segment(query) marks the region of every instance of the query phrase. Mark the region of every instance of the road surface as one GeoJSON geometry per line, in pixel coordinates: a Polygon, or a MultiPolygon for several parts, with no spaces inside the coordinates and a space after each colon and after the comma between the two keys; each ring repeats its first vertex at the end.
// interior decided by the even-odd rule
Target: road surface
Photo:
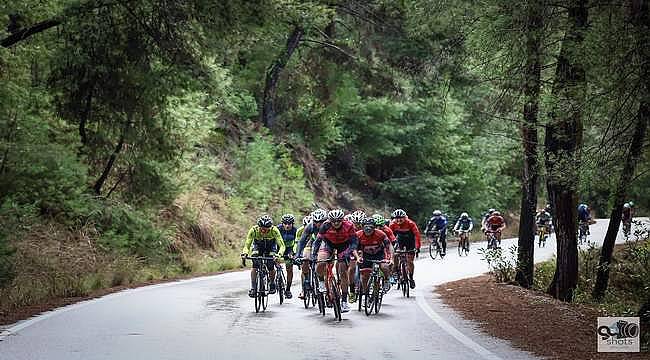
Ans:
{"type": "MultiPolygon", "coordinates": [[[[443,260],[431,260],[424,252],[416,264],[415,278],[418,286],[411,298],[403,298],[400,292],[394,289],[386,296],[380,313],[369,317],[357,311],[354,303],[351,312],[343,314],[343,322],[335,322],[330,308],[323,318],[314,307],[306,311],[297,296],[280,306],[277,296],[270,297],[270,304],[265,313],[255,314],[252,300],[247,295],[250,277],[248,270],[128,290],[59,309],[7,327],[0,336],[0,360],[145,359],[361,359],[534,359],[533,355],[515,349],[506,342],[478,331],[476,325],[462,319],[438,300],[432,290],[433,286],[454,280],[479,275],[489,270],[475,250],[486,243],[473,243],[471,255],[459,259],[455,248],[448,249],[448,256],[443,260]]],[[[555,252],[555,240],[552,236],[545,249],[535,248],[535,259],[539,261],[550,258],[555,252]]],[[[608,220],[601,220],[591,227],[591,240],[602,241],[608,220]]],[[[501,243],[504,249],[517,242],[514,238],[501,243]]],[[[294,284],[294,296],[298,291],[297,280],[294,284]]]]}

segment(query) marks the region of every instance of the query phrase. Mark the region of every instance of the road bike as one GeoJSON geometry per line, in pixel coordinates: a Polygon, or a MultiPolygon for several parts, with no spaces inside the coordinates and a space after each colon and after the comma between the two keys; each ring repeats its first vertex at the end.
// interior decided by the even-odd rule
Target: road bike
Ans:
{"type": "Polygon", "coordinates": [[[284,293],[286,286],[286,280],[283,269],[282,265],[276,261],[275,265],[276,271],[275,282],[277,286],[277,292],[279,296],[280,305],[281,304],[283,304],[284,298],[284,293]]]}
{"type": "Polygon", "coordinates": [[[275,261],[275,257],[255,256],[247,256],[241,260],[244,267],[246,264],[246,260],[259,261],[260,265],[257,269],[256,281],[253,288],[255,293],[254,302],[256,312],[257,314],[260,310],[265,311],[268,305],[269,285],[269,272],[266,263],[268,261],[275,261]]]}
{"type": "Polygon", "coordinates": [[[362,303],[362,296],[364,299],[363,303],[365,314],[368,316],[374,312],[376,315],[380,310],[382,303],[384,292],[384,284],[385,280],[379,265],[382,263],[389,263],[385,260],[364,260],[373,264],[371,269],[364,269],[361,271],[371,271],[370,277],[368,281],[367,288],[363,290],[359,293],[359,311],[361,311],[362,303]]]}
{"type": "Polygon", "coordinates": [[[407,253],[415,253],[415,250],[396,250],[395,253],[398,260],[399,265],[398,274],[398,289],[401,288],[404,297],[410,297],[410,285],[409,281],[410,279],[407,262],[407,253]]]}
{"type": "Polygon", "coordinates": [[[326,291],[324,294],[319,291],[318,298],[319,307],[323,316],[325,315],[325,301],[327,300],[332,306],[334,310],[334,315],[336,320],[340,321],[342,320],[341,313],[341,290],[339,285],[338,272],[335,273],[333,269],[335,260],[334,258],[323,260],[317,260],[317,263],[327,263],[326,291]]]}
{"type": "Polygon", "coordinates": [[[427,235],[430,241],[429,250],[430,257],[435,260],[438,255],[442,258],[442,248],[439,240],[440,238],[440,232],[438,231],[433,231],[427,235]]]}
{"type": "Polygon", "coordinates": [[[459,230],[458,233],[459,239],[458,248],[458,252],[459,256],[468,256],[470,248],[469,235],[469,231],[467,230],[459,230]]]}
{"type": "Polygon", "coordinates": [[[578,228],[578,240],[579,244],[587,243],[587,236],[589,229],[589,224],[585,221],[579,221],[578,228]]]}
{"type": "MultiPolygon", "coordinates": [[[[315,270],[315,263],[309,259],[297,258],[296,261],[296,265],[301,265],[303,261],[309,261],[309,272],[302,283],[303,300],[304,306],[306,309],[310,307],[310,302],[312,307],[318,302],[316,290],[317,292],[318,283],[315,270]]],[[[321,310],[319,306],[319,311],[321,310]]]]}
{"type": "Polygon", "coordinates": [[[631,220],[623,220],[622,223],[622,228],[623,234],[626,240],[629,239],[631,232],[631,224],[632,224],[631,220]]]}
{"type": "Polygon", "coordinates": [[[537,229],[538,241],[538,245],[541,249],[541,247],[545,247],[547,236],[548,236],[546,232],[546,225],[542,224],[538,224],[537,229]]]}
{"type": "Polygon", "coordinates": [[[497,236],[497,232],[495,231],[488,230],[487,232],[486,230],[487,244],[487,249],[496,249],[500,247],[499,241],[497,236]]]}

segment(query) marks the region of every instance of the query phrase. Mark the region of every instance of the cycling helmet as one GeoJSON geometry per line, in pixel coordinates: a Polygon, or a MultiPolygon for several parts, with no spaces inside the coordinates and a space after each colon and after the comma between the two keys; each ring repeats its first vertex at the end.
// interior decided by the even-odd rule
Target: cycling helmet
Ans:
{"type": "Polygon", "coordinates": [[[292,214],[286,214],[282,216],[281,220],[282,224],[294,224],[295,220],[295,216],[292,214]]]}
{"type": "Polygon", "coordinates": [[[307,226],[308,224],[312,222],[312,216],[310,215],[308,215],[304,217],[302,221],[303,226],[307,226]]]}
{"type": "Polygon", "coordinates": [[[343,220],[345,215],[342,209],[336,209],[334,210],[329,211],[328,216],[329,220],[334,221],[338,221],[343,220]]]}
{"type": "Polygon", "coordinates": [[[464,219],[468,218],[469,217],[468,213],[464,212],[463,212],[460,217],[464,219]]]}
{"type": "Polygon", "coordinates": [[[259,227],[267,228],[271,228],[273,226],[273,222],[272,218],[268,214],[264,214],[258,219],[257,223],[259,227]]]}
{"type": "Polygon", "coordinates": [[[625,208],[630,208],[630,204],[628,203],[626,203],[622,206],[625,208]]]}
{"type": "Polygon", "coordinates": [[[501,216],[501,213],[500,212],[495,210],[492,214],[494,216],[501,216]]]}
{"type": "Polygon", "coordinates": [[[375,225],[381,227],[385,225],[385,221],[384,217],[380,214],[374,214],[373,216],[372,214],[372,219],[374,219],[375,223],[375,225]]]}
{"type": "Polygon", "coordinates": [[[442,215],[442,212],[440,210],[436,210],[433,212],[433,216],[436,217],[438,217],[442,215]]]}
{"type": "Polygon", "coordinates": [[[393,211],[391,215],[392,218],[403,218],[407,216],[406,212],[404,210],[400,209],[397,209],[393,211]]]}
{"type": "Polygon", "coordinates": [[[630,207],[634,207],[634,205],[635,205],[633,201],[630,201],[629,203],[630,207]]]}
{"type": "Polygon", "coordinates": [[[491,214],[497,211],[496,209],[492,208],[491,207],[488,211],[489,214],[491,214]]]}
{"type": "Polygon", "coordinates": [[[325,210],[321,209],[318,209],[311,213],[312,220],[315,222],[320,222],[325,221],[327,217],[327,213],[325,210]]]}
{"type": "Polygon", "coordinates": [[[372,217],[369,217],[362,220],[362,224],[364,227],[368,225],[372,226],[376,226],[376,222],[375,221],[372,217]]]}
{"type": "Polygon", "coordinates": [[[365,212],[361,211],[355,211],[355,212],[351,214],[350,219],[353,222],[358,224],[362,223],[366,216],[365,212]]]}

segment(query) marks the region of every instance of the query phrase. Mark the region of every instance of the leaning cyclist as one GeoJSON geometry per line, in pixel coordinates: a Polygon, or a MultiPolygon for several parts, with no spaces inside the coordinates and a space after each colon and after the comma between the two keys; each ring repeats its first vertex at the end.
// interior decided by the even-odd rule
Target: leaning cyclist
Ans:
{"type": "MultiPolygon", "coordinates": [[[[318,209],[311,213],[311,222],[306,225],[300,237],[297,248],[295,252],[297,257],[300,257],[304,260],[311,260],[312,245],[317,235],[321,225],[324,223],[327,217],[327,212],[323,209],[318,209]]],[[[306,288],[310,288],[309,278],[308,277],[310,269],[310,265],[309,261],[302,261],[302,267],[301,265],[303,283],[306,288]]],[[[302,299],[304,297],[298,296],[302,299]]]]}
{"type": "Polygon", "coordinates": [[[447,245],[446,240],[446,232],[448,223],[447,219],[440,210],[435,210],[429,220],[425,229],[425,233],[428,238],[432,238],[434,232],[438,232],[439,236],[442,246],[442,251],[441,255],[443,258],[446,254],[446,249],[447,245]]]}
{"type": "Polygon", "coordinates": [[[283,239],[286,248],[283,254],[287,276],[287,280],[286,289],[280,289],[280,291],[285,291],[285,296],[288,300],[292,298],[292,294],[290,290],[293,279],[293,270],[294,246],[296,242],[297,234],[297,228],[294,226],[295,218],[294,214],[284,214],[281,219],[281,223],[277,227],[283,239]]]}
{"type": "MultiPolygon", "coordinates": [[[[349,221],[344,220],[344,212],[338,208],[328,213],[328,220],[324,222],[320,229],[312,248],[312,259],[317,256],[318,261],[329,260],[336,251],[337,257],[337,272],[340,278],[340,284],[342,292],[341,305],[341,312],[349,312],[348,295],[348,289],[350,285],[354,283],[354,271],[350,274],[349,269],[354,269],[355,263],[351,258],[358,245],[358,240],[353,224],[349,221]]],[[[326,263],[321,262],[317,264],[316,269],[319,281],[319,291],[326,292],[325,282],[326,268],[326,263]]]]}
{"type": "Polygon", "coordinates": [[[502,232],[506,227],[505,219],[501,215],[499,211],[494,211],[490,217],[486,221],[486,226],[485,233],[492,232],[496,234],[496,239],[500,245],[502,232]]]}
{"type": "MultiPolygon", "coordinates": [[[[401,209],[396,209],[391,215],[392,220],[390,224],[390,228],[397,238],[397,248],[399,249],[408,251],[413,250],[419,253],[421,240],[420,237],[420,233],[416,223],[409,219],[405,211],[401,209]]],[[[407,253],[407,263],[410,277],[409,281],[411,289],[415,289],[414,272],[414,253],[407,253]]],[[[399,264],[395,260],[394,269],[399,269],[399,264]]]]}
{"type": "Polygon", "coordinates": [[[374,218],[367,218],[362,221],[363,230],[359,230],[356,234],[359,240],[359,245],[357,253],[361,275],[362,291],[367,289],[370,272],[373,265],[369,260],[385,260],[386,262],[379,265],[382,271],[384,279],[384,293],[390,289],[390,281],[388,280],[390,275],[390,264],[393,254],[393,248],[386,234],[382,231],[376,228],[376,223],[374,218]]]}
{"type": "Polygon", "coordinates": [[[465,232],[469,234],[472,230],[474,225],[472,220],[466,212],[463,212],[457,220],[453,229],[454,233],[458,236],[461,232],[465,232]]]}
{"type": "MultiPolygon", "coordinates": [[[[254,256],[273,257],[277,260],[278,254],[284,254],[285,250],[285,245],[279,230],[273,226],[273,219],[268,215],[264,214],[258,219],[257,224],[250,229],[247,235],[244,246],[242,250],[241,257],[254,256]],[[274,251],[278,249],[277,253],[274,251]]],[[[261,260],[253,260],[253,266],[251,270],[251,288],[249,292],[249,297],[255,297],[257,269],[261,266],[261,260]]],[[[270,282],[269,293],[274,294],[276,290],[275,277],[275,270],[274,261],[268,260],[264,262],[269,272],[271,281],[270,282]]]]}

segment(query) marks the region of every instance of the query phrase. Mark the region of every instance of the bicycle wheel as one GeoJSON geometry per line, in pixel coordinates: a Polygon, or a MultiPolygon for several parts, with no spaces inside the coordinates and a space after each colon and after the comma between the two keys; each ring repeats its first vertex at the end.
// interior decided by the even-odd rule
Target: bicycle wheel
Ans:
{"type": "Polygon", "coordinates": [[[263,277],[264,289],[262,299],[262,307],[263,311],[265,311],[268,305],[268,300],[269,292],[268,294],[269,284],[269,280],[268,273],[265,273],[263,277]]]}
{"type": "Polygon", "coordinates": [[[341,314],[341,296],[337,284],[332,280],[330,283],[330,288],[332,292],[332,299],[335,318],[339,321],[343,320],[342,319],[341,314]]]}
{"type": "Polygon", "coordinates": [[[429,246],[429,253],[431,258],[435,260],[439,251],[438,247],[437,240],[434,239],[429,246]]]}
{"type": "Polygon", "coordinates": [[[319,292],[317,295],[317,300],[319,311],[323,317],[324,315],[325,317],[325,303],[324,294],[319,292]]]}
{"type": "Polygon", "coordinates": [[[406,264],[402,264],[401,269],[400,278],[401,276],[401,284],[403,295],[403,296],[408,297],[409,297],[409,289],[410,285],[408,279],[408,273],[406,264]]]}
{"type": "Polygon", "coordinates": [[[383,291],[384,281],[385,281],[383,277],[378,277],[377,282],[377,296],[375,300],[375,314],[379,313],[382,304],[383,298],[383,291]]]}
{"type": "Polygon", "coordinates": [[[305,281],[303,281],[302,284],[303,300],[305,309],[307,309],[309,308],[309,304],[312,297],[311,295],[311,291],[305,286],[305,281]]]}
{"type": "Polygon", "coordinates": [[[365,293],[365,297],[364,308],[365,313],[368,317],[373,312],[374,304],[374,284],[375,280],[373,275],[369,280],[368,287],[365,293]]]}
{"type": "Polygon", "coordinates": [[[285,287],[284,282],[284,275],[280,267],[276,271],[276,287],[279,298],[280,304],[283,304],[284,298],[284,291],[285,287]]]}
{"type": "Polygon", "coordinates": [[[458,247],[458,253],[459,257],[463,256],[463,251],[464,251],[463,246],[463,242],[462,238],[459,242],[458,247]]]}
{"type": "Polygon", "coordinates": [[[260,270],[258,268],[256,284],[255,284],[254,290],[255,288],[255,296],[254,300],[255,308],[256,313],[259,313],[262,303],[262,299],[261,295],[262,289],[262,277],[260,273],[260,270]]]}

